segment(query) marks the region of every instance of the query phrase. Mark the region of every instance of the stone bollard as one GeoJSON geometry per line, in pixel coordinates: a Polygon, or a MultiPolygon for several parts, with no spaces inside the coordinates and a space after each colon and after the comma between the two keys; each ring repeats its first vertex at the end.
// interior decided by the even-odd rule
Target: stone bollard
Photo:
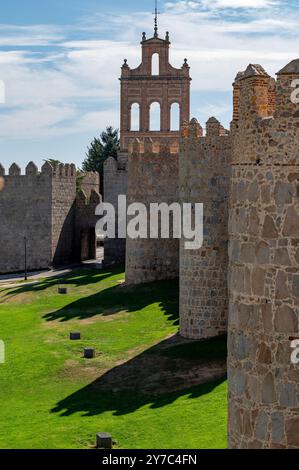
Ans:
{"type": "Polygon", "coordinates": [[[60,294],[64,294],[63,295],[67,294],[67,288],[63,287],[59,287],[58,289],[58,293],[60,294]]]}
{"type": "Polygon", "coordinates": [[[98,433],[96,436],[96,447],[99,449],[112,449],[112,436],[108,433],[98,433]]]}
{"type": "Polygon", "coordinates": [[[84,358],[89,359],[91,359],[95,357],[95,350],[92,348],[84,348],[84,358]]]}
{"type": "Polygon", "coordinates": [[[80,340],[81,338],[81,333],[79,332],[71,332],[70,335],[70,340],[80,340]]]}

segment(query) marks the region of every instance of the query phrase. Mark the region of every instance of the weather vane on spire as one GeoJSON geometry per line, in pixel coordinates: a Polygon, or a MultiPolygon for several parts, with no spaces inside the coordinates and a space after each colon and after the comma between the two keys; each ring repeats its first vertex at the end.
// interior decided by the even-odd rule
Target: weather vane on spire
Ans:
{"type": "Polygon", "coordinates": [[[154,37],[157,38],[158,36],[158,16],[160,13],[158,11],[158,2],[159,1],[155,0],[155,14],[154,12],[155,17],[154,24],[155,24],[154,31],[154,37]]]}

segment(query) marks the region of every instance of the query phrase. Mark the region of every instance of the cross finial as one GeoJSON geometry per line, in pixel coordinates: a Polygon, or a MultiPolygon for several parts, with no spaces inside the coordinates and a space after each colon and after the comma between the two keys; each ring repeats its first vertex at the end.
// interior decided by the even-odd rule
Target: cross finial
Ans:
{"type": "Polygon", "coordinates": [[[155,14],[154,25],[154,37],[157,38],[158,36],[158,16],[160,13],[158,11],[158,2],[159,1],[155,0],[155,11],[154,16],[155,14]]]}

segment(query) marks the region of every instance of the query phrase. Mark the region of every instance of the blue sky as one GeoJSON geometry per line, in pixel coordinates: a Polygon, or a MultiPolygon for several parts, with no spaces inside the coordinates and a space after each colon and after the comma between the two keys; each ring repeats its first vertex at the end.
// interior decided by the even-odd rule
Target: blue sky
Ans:
{"type": "MultiPolygon", "coordinates": [[[[74,162],[79,166],[83,161],[87,144],[108,125],[119,126],[119,82],[120,66],[126,56],[131,67],[138,66],[140,59],[140,42],[142,30],[150,35],[153,29],[154,0],[112,0],[108,2],[99,0],[11,0],[0,3],[0,79],[6,84],[6,104],[0,104],[0,161],[7,168],[14,160],[23,167],[31,159],[40,165],[44,158],[52,157],[67,162],[74,162]]],[[[174,66],[180,67],[187,56],[191,69],[192,81],[192,116],[197,117],[203,126],[209,116],[214,115],[228,128],[231,117],[231,84],[237,72],[244,69],[248,63],[261,63],[272,76],[284,65],[299,56],[299,6],[297,1],[269,0],[159,0],[160,13],[159,28],[162,36],[169,29],[172,43],[171,61],[174,66]]]]}

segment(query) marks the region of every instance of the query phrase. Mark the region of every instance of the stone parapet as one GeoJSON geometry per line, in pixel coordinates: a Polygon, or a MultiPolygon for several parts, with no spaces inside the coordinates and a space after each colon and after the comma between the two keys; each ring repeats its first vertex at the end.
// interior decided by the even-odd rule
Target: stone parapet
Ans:
{"type": "Polygon", "coordinates": [[[186,240],[182,237],[180,252],[180,334],[184,337],[192,339],[202,339],[227,333],[228,296],[227,289],[227,276],[228,258],[227,253],[228,235],[227,231],[228,219],[228,201],[230,177],[231,140],[229,134],[224,134],[222,125],[214,118],[210,118],[207,124],[207,135],[203,137],[202,128],[194,118],[189,125],[184,127],[181,143],[179,181],[181,203],[204,203],[204,242],[202,248],[194,250],[187,250],[184,245],[186,240]]]}

